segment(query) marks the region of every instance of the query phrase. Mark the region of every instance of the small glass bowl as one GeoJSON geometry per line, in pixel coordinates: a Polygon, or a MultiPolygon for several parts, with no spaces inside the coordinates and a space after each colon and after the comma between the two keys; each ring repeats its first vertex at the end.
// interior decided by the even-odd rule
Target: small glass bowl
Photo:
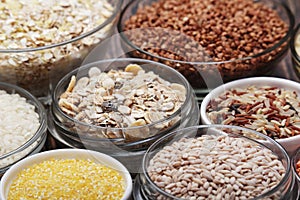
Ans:
{"type": "MultiPolygon", "coordinates": [[[[300,160],[300,148],[299,148],[292,157],[292,164],[293,172],[296,178],[296,180],[299,186],[300,182],[300,174],[298,173],[297,172],[297,162],[299,162],[300,160]]],[[[300,194],[300,189],[299,192],[300,194]]]]}
{"type": "MultiPolygon", "coordinates": [[[[83,66],[67,74],[57,85],[52,96],[52,105],[50,109],[49,130],[55,138],[63,141],[73,147],[90,149],[100,151],[111,155],[125,161],[130,157],[127,162],[129,165],[140,166],[140,162],[131,162],[132,159],[141,159],[145,150],[157,139],[171,131],[188,126],[197,125],[200,119],[199,112],[199,107],[192,89],[190,85],[184,77],[177,71],[165,65],[149,60],[129,58],[118,58],[120,59],[103,60],[83,66]],[[62,111],[59,105],[59,99],[61,94],[65,92],[72,76],[75,75],[77,79],[87,76],[89,69],[96,66],[102,71],[108,71],[112,69],[123,69],[129,64],[139,64],[146,72],[151,71],[158,75],[162,78],[172,83],[177,83],[182,85],[186,90],[186,98],[180,108],[171,115],[163,119],[149,124],[136,126],[136,127],[113,128],[96,126],[76,120],[62,111]],[[113,138],[107,137],[108,133],[121,133],[122,136],[113,138]],[[125,137],[124,134],[135,135],[135,137],[125,137]],[[164,124],[169,124],[169,126],[160,126],[164,124]]],[[[133,170],[138,170],[138,167],[133,167],[133,170]]]]}
{"type": "Polygon", "coordinates": [[[300,78],[300,24],[298,24],[294,31],[294,32],[291,39],[290,44],[291,55],[293,66],[295,70],[297,76],[300,78]]]}
{"type": "MultiPolygon", "coordinates": [[[[276,64],[285,56],[288,49],[288,45],[294,26],[294,16],[288,7],[282,2],[275,0],[262,0],[254,2],[261,2],[265,5],[273,9],[288,25],[288,29],[285,35],[277,43],[270,47],[263,50],[258,50],[258,53],[253,53],[253,55],[244,55],[232,58],[228,60],[216,61],[208,56],[203,60],[200,55],[207,54],[203,51],[205,50],[198,41],[194,41],[188,36],[178,31],[172,32],[172,28],[158,28],[156,24],[151,24],[151,16],[149,19],[150,28],[146,27],[129,30],[125,30],[126,21],[136,13],[138,9],[149,6],[158,0],[132,0],[125,8],[122,12],[118,24],[118,31],[121,37],[121,44],[124,50],[129,56],[153,60],[166,64],[177,70],[185,76],[195,90],[201,95],[208,93],[207,88],[210,89],[229,81],[241,78],[269,74],[274,69],[276,64]],[[175,51],[170,48],[174,44],[186,44],[191,42],[191,46],[196,49],[196,53],[203,52],[191,60],[186,54],[190,53],[189,47],[176,46],[175,51]],[[164,44],[165,40],[161,38],[160,34],[169,38],[180,35],[180,39],[184,41],[174,41],[170,44],[164,44]],[[138,46],[133,41],[128,38],[128,35],[133,36],[143,44],[138,46]],[[149,41],[154,41],[158,42],[157,47],[152,44],[147,46],[149,41]],[[148,51],[151,47],[158,51],[155,54],[148,51]],[[149,34],[148,40],[144,38],[145,34],[149,34]],[[169,56],[160,55],[159,50],[167,55],[169,56]],[[180,58],[174,58],[173,54],[180,58]]],[[[162,14],[157,16],[153,16],[153,19],[164,15],[162,14]]],[[[214,43],[212,49],[218,48],[214,43]]],[[[173,6],[177,6],[175,2],[173,6]]],[[[162,20],[166,20],[166,16],[162,20]]]]}
{"type": "Polygon", "coordinates": [[[81,34],[69,40],[53,44],[47,44],[46,46],[30,47],[22,49],[18,48],[0,49],[0,81],[6,82],[17,85],[27,90],[45,104],[49,104],[50,102],[52,90],[63,75],[80,66],[90,51],[105,39],[109,37],[113,32],[116,23],[118,19],[122,3],[122,0],[106,0],[112,7],[112,13],[105,21],[100,24],[95,24],[100,22],[94,22],[94,26],[92,30],[87,30],[81,34]]]}
{"type": "Polygon", "coordinates": [[[0,81],[0,90],[3,90],[10,94],[18,94],[22,97],[26,98],[28,104],[32,104],[35,108],[35,112],[38,113],[40,126],[34,135],[27,141],[16,149],[6,154],[0,155],[0,162],[4,162],[6,163],[0,166],[0,177],[15,163],[24,158],[28,156],[36,153],[40,151],[44,145],[47,137],[47,117],[46,112],[42,104],[32,94],[20,87],[6,83],[0,81]]]}
{"type": "MultiPolygon", "coordinates": [[[[189,127],[175,131],[161,138],[151,145],[147,151],[143,159],[142,172],[136,179],[136,183],[134,186],[133,193],[134,199],[141,199],[145,200],[156,199],[177,199],[184,200],[174,196],[162,189],[153,181],[148,172],[148,168],[151,160],[151,167],[158,160],[163,159],[162,156],[154,161],[152,159],[157,153],[163,149],[171,151],[166,147],[175,144],[180,140],[186,138],[187,139],[198,138],[202,136],[228,136],[232,138],[238,138],[254,144],[263,149],[265,148],[271,150],[278,158],[282,163],[286,171],[280,182],[271,189],[253,199],[291,199],[292,192],[294,188],[294,179],[292,175],[290,159],[283,147],[275,141],[258,132],[248,129],[235,126],[217,125],[201,125],[199,126],[189,127]]],[[[210,152],[213,152],[214,144],[207,141],[207,146],[203,146],[199,147],[195,144],[192,146],[196,149],[203,148],[203,152],[206,156],[207,161],[209,164],[210,152]]],[[[170,152],[165,158],[178,158],[174,152],[170,152]]],[[[190,164],[186,163],[183,168],[178,166],[173,169],[183,170],[190,164]]],[[[169,162],[165,162],[161,166],[161,170],[165,170],[165,165],[168,165],[169,162]]],[[[182,188],[191,188],[189,184],[182,188]]],[[[170,169],[169,173],[176,173],[170,169]]],[[[204,200],[208,196],[202,196],[204,200]]],[[[183,180],[182,178],[178,177],[178,179],[183,180]]],[[[203,192],[209,191],[205,189],[203,192]]],[[[226,160],[226,153],[224,158],[226,160]]],[[[228,163],[224,161],[221,163],[228,163]]],[[[215,155],[216,152],[211,154],[215,155]]],[[[168,178],[167,175],[165,181],[168,178]]],[[[201,184],[199,183],[199,188],[201,184]]]]}

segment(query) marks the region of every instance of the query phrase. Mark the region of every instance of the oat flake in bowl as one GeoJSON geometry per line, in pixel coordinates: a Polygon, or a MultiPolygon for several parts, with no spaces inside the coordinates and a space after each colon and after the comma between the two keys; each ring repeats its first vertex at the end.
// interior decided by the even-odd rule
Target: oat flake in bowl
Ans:
{"type": "Polygon", "coordinates": [[[203,124],[217,124],[234,125],[249,128],[255,130],[275,139],[286,147],[289,153],[290,153],[299,147],[300,129],[300,118],[299,114],[300,110],[299,83],[284,79],[268,77],[259,77],[253,78],[243,79],[227,83],[213,90],[206,96],[201,105],[201,119],[203,124]]]}
{"type": "MultiPolygon", "coordinates": [[[[107,72],[101,72],[97,67],[89,69],[89,77],[82,78],[77,81],[75,76],[72,77],[66,92],[61,95],[58,103],[62,110],[64,112],[77,120],[97,126],[118,128],[140,126],[156,122],[173,114],[179,109],[185,100],[186,96],[186,90],[184,86],[174,83],[170,83],[164,80],[152,72],[145,72],[139,65],[133,64],[128,64],[124,70],[111,70],[107,72]]],[[[169,126],[167,123],[165,126],[169,126]]]]}
{"type": "MultiPolygon", "coordinates": [[[[61,95],[58,103],[63,112],[77,120],[97,126],[117,128],[141,126],[153,123],[168,117],[175,113],[182,105],[185,101],[186,97],[186,90],[184,86],[176,83],[171,83],[163,79],[153,72],[145,72],[142,67],[136,64],[129,64],[122,70],[110,70],[107,72],[102,72],[96,67],[89,69],[89,77],[84,77],[78,80],[73,75],[66,91],[61,95]]],[[[171,126],[173,124],[165,124],[160,128],[171,126]]]]}
{"type": "Polygon", "coordinates": [[[38,0],[7,0],[0,2],[1,17],[0,22],[0,80],[9,83],[15,84],[29,91],[37,97],[46,98],[50,96],[50,91],[62,76],[80,65],[81,62],[92,48],[111,35],[121,4],[122,0],[65,0],[63,1],[51,0],[42,1],[38,0]]]}
{"type": "Polygon", "coordinates": [[[69,73],[61,79],[56,87],[52,96],[53,101],[49,114],[49,128],[51,135],[71,147],[90,149],[106,153],[118,159],[128,168],[136,173],[140,168],[141,160],[145,150],[157,139],[171,131],[184,127],[197,125],[200,119],[198,104],[193,91],[187,80],[178,72],[169,66],[149,60],[129,58],[119,58],[113,59],[101,60],[81,67],[69,73]]]}
{"type": "Polygon", "coordinates": [[[198,123],[198,106],[193,92],[187,80],[179,73],[175,70],[165,65],[156,62],[140,59],[119,59],[105,60],[89,64],[71,72],[60,81],[55,89],[53,96],[53,104],[52,109],[55,123],[63,129],[67,130],[66,135],[71,136],[75,139],[88,140],[92,142],[96,140],[104,142],[104,139],[111,139],[119,144],[126,143],[143,140],[148,141],[153,140],[155,136],[162,134],[174,128],[181,127],[198,123]]]}

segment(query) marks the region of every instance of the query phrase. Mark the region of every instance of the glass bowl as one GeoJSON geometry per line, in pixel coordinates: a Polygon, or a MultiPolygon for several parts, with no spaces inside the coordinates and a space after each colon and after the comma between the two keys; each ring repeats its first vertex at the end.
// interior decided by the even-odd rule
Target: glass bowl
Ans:
{"type": "Polygon", "coordinates": [[[200,107],[201,124],[220,124],[235,125],[252,129],[265,134],[279,142],[286,150],[291,157],[300,146],[300,136],[298,130],[299,125],[296,119],[298,115],[293,115],[292,113],[297,113],[300,92],[300,83],[282,78],[270,77],[253,77],[251,78],[245,78],[229,82],[210,91],[205,97],[200,107]],[[234,90],[236,91],[236,95],[230,95],[234,90]],[[271,107],[268,102],[275,102],[271,107]],[[262,104],[255,107],[255,104],[262,104]],[[284,111],[282,108],[286,106],[284,111]],[[293,136],[293,130],[295,134],[293,136]]]}
{"type": "MultiPolygon", "coordinates": [[[[80,148],[82,147],[107,153],[113,156],[128,158],[136,159],[138,153],[140,159],[143,153],[149,146],[152,143],[160,137],[173,130],[188,126],[197,125],[200,119],[199,112],[199,108],[195,96],[191,87],[187,80],[177,71],[163,64],[148,60],[129,58],[118,58],[120,59],[103,60],[83,66],[69,73],[60,80],[56,87],[52,96],[52,105],[50,111],[50,117],[49,130],[57,138],[66,142],[73,146],[80,148]],[[134,66],[139,65],[145,72],[145,77],[149,78],[150,82],[144,83],[146,79],[136,82],[139,76],[135,76],[135,79],[129,79],[123,83],[121,78],[119,83],[114,86],[114,93],[116,98],[105,101],[100,104],[89,107],[100,109],[108,114],[105,119],[115,120],[111,116],[115,113],[120,114],[122,119],[116,123],[111,125],[106,120],[106,124],[87,122],[66,113],[63,106],[61,106],[61,96],[69,86],[70,81],[74,75],[79,82],[84,79],[97,67],[102,72],[121,71],[125,73],[128,65],[134,66]],[[171,101],[178,106],[173,108],[169,114],[147,121],[147,117],[150,109],[152,113],[156,113],[161,114],[162,112],[156,109],[164,105],[170,100],[165,99],[161,104],[149,104],[146,102],[159,102],[160,100],[153,100],[147,99],[153,97],[158,98],[157,94],[151,94],[152,89],[157,89],[161,87],[170,87],[173,85],[184,90],[184,91],[168,88],[168,92],[178,91],[183,98],[177,96],[171,101]],[[156,79],[151,79],[151,72],[170,83],[163,82],[157,86],[151,85],[156,83],[156,79]],[[117,92],[126,90],[130,93],[120,93],[126,97],[122,100],[117,98],[117,92]],[[145,106],[141,111],[142,116],[133,115],[137,107],[139,108],[145,106]],[[132,92],[139,91],[142,89],[144,96],[133,95],[132,92]],[[119,110],[126,106],[132,110],[128,113],[119,110]],[[131,122],[126,124],[125,120],[134,118],[131,117],[137,117],[131,122]],[[127,104],[128,99],[135,104],[127,104]],[[140,124],[135,124],[141,121],[145,122],[140,124]],[[130,83],[135,83],[129,87],[130,83]]],[[[95,95],[89,98],[95,100],[98,94],[99,90],[91,89],[90,94],[95,95]]],[[[78,101],[74,99],[74,104],[80,106],[78,103],[88,101],[85,99],[78,101]]],[[[139,162],[132,162],[128,161],[129,165],[139,165],[139,162]]],[[[159,96],[169,94],[162,92],[159,96]]],[[[100,120],[100,115],[94,119],[100,120]]],[[[99,79],[98,83],[105,83],[99,79]]],[[[165,114],[169,111],[163,111],[165,114]]],[[[91,79],[90,83],[94,82],[91,79]]],[[[87,88],[90,86],[83,86],[87,88]]]]}
{"type": "Polygon", "coordinates": [[[291,199],[291,195],[294,184],[294,180],[291,172],[290,159],[285,150],[275,141],[264,135],[252,130],[235,126],[217,125],[202,125],[200,126],[188,127],[168,134],[158,140],[149,147],[143,159],[142,170],[144,171],[137,177],[138,185],[134,187],[133,196],[137,199],[212,199],[222,199],[239,198],[243,200],[242,195],[248,196],[244,199],[291,199]],[[272,181],[262,180],[257,180],[263,177],[267,177],[268,171],[272,171],[271,179],[280,172],[281,175],[272,181]],[[273,185],[268,188],[260,187],[265,181],[269,183],[264,186],[273,185]],[[240,179],[252,180],[250,182],[244,181],[240,182],[240,179]],[[250,190],[253,194],[246,195],[250,190]],[[256,164],[258,157],[260,161],[256,164]],[[273,165],[276,162],[278,166],[273,165]],[[268,158],[270,155],[272,159],[268,158]]]}
{"type": "MultiPolygon", "coordinates": [[[[6,152],[0,154],[0,176],[2,176],[5,172],[8,169],[15,163],[24,158],[28,156],[36,153],[40,151],[44,145],[47,135],[47,119],[46,112],[42,104],[34,96],[24,89],[17,86],[2,82],[0,82],[0,91],[6,91],[7,94],[12,95],[18,94],[21,97],[26,99],[26,103],[34,107],[34,111],[38,117],[39,125],[36,132],[31,136],[31,133],[25,132],[24,134],[29,135],[22,138],[17,132],[18,130],[18,126],[21,126],[21,124],[10,124],[8,125],[15,128],[16,132],[11,138],[7,134],[4,127],[8,124],[4,124],[8,117],[2,117],[1,124],[1,138],[3,138],[2,142],[6,143],[8,145],[12,145],[15,141],[19,141],[14,145],[19,145],[15,148],[11,147],[8,148],[13,150],[6,152]],[[21,141],[25,139],[27,141],[21,141]]],[[[27,112],[25,108],[18,104],[17,100],[11,100],[11,105],[18,106],[21,112],[27,112]]],[[[24,118],[29,116],[29,114],[25,114],[24,118]]],[[[3,108],[0,113],[4,114],[3,108]]],[[[4,151],[4,145],[1,151],[4,151]]],[[[17,121],[16,119],[12,119],[13,121],[17,121]]],[[[31,125],[27,125],[33,128],[31,125]]],[[[19,117],[18,115],[14,117],[19,117]]],[[[0,98],[4,98],[3,96],[0,98]]]]}
{"type": "Polygon", "coordinates": [[[70,5],[70,1],[64,1],[64,3],[57,1],[33,1],[31,5],[17,1],[12,4],[3,2],[1,5],[4,10],[8,5],[8,11],[0,21],[3,25],[1,30],[0,49],[0,81],[7,82],[17,85],[27,90],[42,101],[46,103],[51,99],[50,93],[62,76],[79,66],[89,52],[99,43],[111,35],[118,17],[122,2],[122,0],[105,0],[101,1],[91,1],[77,5],[78,1],[72,1],[73,6],[70,5]],[[34,13],[30,6],[35,6],[34,13]],[[13,20],[17,21],[15,27],[13,20]],[[17,15],[19,9],[21,14],[17,15]],[[92,8],[89,4],[93,3],[92,8]],[[5,15],[11,15],[9,18],[5,15]],[[71,9],[79,9],[74,11],[71,9]]]}
{"type": "Polygon", "coordinates": [[[300,194],[300,188],[299,190],[300,182],[300,175],[298,171],[299,171],[299,167],[296,167],[299,166],[300,166],[299,164],[297,165],[297,161],[298,163],[300,160],[300,147],[295,153],[292,158],[292,165],[294,176],[296,177],[296,181],[298,185],[298,197],[300,194]]]}
{"type": "MultiPolygon", "coordinates": [[[[82,175],[84,169],[89,171],[84,172],[92,176],[99,176],[112,184],[114,184],[120,180],[124,183],[123,194],[120,200],[128,200],[132,192],[132,179],[128,171],[125,166],[115,159],[108,155],[93,151],[81,149],[60,149],[56,150],[47,151],[28,157],[12,166],[4,175],[1,181],[0,197],[3,200],[9,199],[8,194],[14,181],[20,173],[25,170],[39,164],[56,160],[59,166],[61,164],[62,168],[67,167],[59,162],[66,160],[76,160],[77,162],[89,160],[90,162],[102,165],[103,167],[95,168],[93,164],[87,170],[85,166],[73,167],[73,165],[84,164],[88,163],[83,163],[69,162],[69,170],[73,171],[78,170],[78,174],[85,176],[86,174],[82,175]],[[103,171],[107,167],[112,173],[111,174],[105,173],[107,171],[103,171]],[[116,174],[120,175],[120,179],[116,174]]],[[[87,181],[84,181],[83,177],[76,176],[76,173],[72,174],[66,173],[60,177],[63,179],[70,179],[74,178],[73,184],[67,185],[63,185],[65,191],[61,191],[56,184],[54,187],[57,195],[58,191],[64,192],[65,197],[61,198],[68,199],[72,199],[65,196],[70,195],[83,195],[86,188],[90,193],[95,192],[91,186],[89,178],[85,177],[87,181]],[[82,191],[78,192],[74,192],[75,188],[74,184],[78,186],[81,180],[82,191]],[[83,188],[83,182],[85,183],[83,188]]],[[[42,195],[38,193],[40,189],[46,189],[44,188],[32,189],[32,187],[37,181],[32,173],[31,176],[27,176],[25,181],[23,181],[29,185],[24,186],[31,192],[35,195],[42,195]],[[37,194],[33,193],[37,192],[37,194]]],[[[55,166],[53,168],[49,167],[48,170],[52,170],[52,177],[48,177],[49,173],[44,172],[43,176],[38,177],[39,180],[47,180],[55,177],[59,177],[58,172],[54,170],[55,166]]],[[[115,188],[109,188],[108,192],[113,196],[115,191],[115,193],[119,192],[117,187],[115,188]]],[[[49,187],[58,181],[54,179],[49,183],[49,187]]],[[[108,186],[104,184],[100,186],[102,191],[108,186]]],[[[45,196],[50,194],[45,192],[41,198],[45,198],[45,196]]],[[[60,183],[64,181],[68,182],[68,180],[63,180],[59,179],[60,183]]],[[[95,188],[99,188],[99,185],[94,185],[95,188]]],[[[82,196],[80,199],[89,199],[82,196]]],[[[40,171],[35,168],[37,174],[40,171]]],[[[18,187],[24,188],[22,184],[18,187]]],[[[114,199],[112,197],[107,199],[114,199]]]]}
{"type": "Polygon", "coordinates": [[[153,9],[151,6],[158,0],[135,0],[130,2],[122,12],[118,24],[118,31],[121,37],[121,44],[125,52],[130,56],[153,60],[166,64],[177,70],[185,76],[195,90],[201,93],[208,93],[207,88],[210,89],[229,81],[245,77],[256,76],[268,74],[274,69],[276,65],[285,55],[288,49],[288,45],[294,26],[294,16],[288,7],[282,1],[272,0],[267,0],[253,1],[256,6],[259,2],[269,9],[269,11],[263,10],[255,11],[248,9],[250,4],[248,0],[243,2],[248,2],[247,6],[230,4],[226,5],[230,14],[235,15],[228,17],[224,11],[223,5],[226,1],[216,5],[210,5],[206,9],[204,5],[190,5],[190,1],[186,2],[187,6],[182,5],[175,2],[163,1],[153,9]],[[278,21],[270,19],[276,15],[286,24],[284,31],[277,35],[270,42],[269,34],[274,31],[267,31],[267,29],[280,29],[278,21]],[[257,14],[262,20],[266,17],[265,21],[268,27],[262,28],[257,27],[262,25],[254,22],[244,22],[244,24],[239,24],[241,20],[256,20],[257,14]],[[240,10],[232,14],[231,7],[240,10]],[[196,17],[199,11],[205,13],[200,17],[196,17]],[[263,36],[266,40],[257,43],[263,36]],[[135,24],[143,22],[142,26],[135,24]],[[244,12],[248,13],[244,19],[244,12]],[[268,13],[265,15],[260,15],[260,13],[268,13]],[[130,18],[133,23],[128,23],[130,18]],[[276,14],[272,15],[270,10],[276,14]],[[223,23],[224,20],[225,25],[218,25],[223,23]],[[245,10],[240,7],[244,6],[245,10]],[[201,37],[205,34],[205,38],[201,37]]]}
{"type": "Polygon", "coordinates": [[[293,66],[298,77],[300,77],[300,24],[298,24],[294,31],[294,32],[291,39],[290,46],[292,61],[293,66]]]}

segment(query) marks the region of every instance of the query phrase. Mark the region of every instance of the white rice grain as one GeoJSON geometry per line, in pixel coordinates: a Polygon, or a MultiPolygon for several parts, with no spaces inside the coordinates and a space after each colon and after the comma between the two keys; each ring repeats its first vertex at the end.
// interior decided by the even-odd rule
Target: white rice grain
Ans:
{"type": "MultiPolygon", "coordinates": [[[[35,106],[26,102],[26,99],[18,94],[8,94],[5,90],[0,90],[0,152],[0,156],[8,153],[16,149],[21,146],[34,136],[40,125],[38,113],[35,112],[35,106]]],[[[16,161],[28,153],[36,144],[33,144],[25,150],[17,154],[4,159],[0,159],[0,167],[4,167],[16,161]]]]}

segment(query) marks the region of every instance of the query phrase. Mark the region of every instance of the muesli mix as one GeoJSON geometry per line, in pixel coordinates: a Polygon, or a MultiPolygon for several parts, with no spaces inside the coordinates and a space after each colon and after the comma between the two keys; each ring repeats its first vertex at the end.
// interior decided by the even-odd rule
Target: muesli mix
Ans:
{"type": "MultiPolygon", "coordinates": [[[[156,129],[162,130],[172,126],[181,119],[179,115],[168,121],[157,123],[171,116],[180,109],[186,99],[186,90],[183,85],[176,83],[172,83],[163,79],[152,71],[146,72],[140,65],[134,64],[129,64],[122,70],[110,70],[106,72],[102,72],[99,68],[95,67],[90,68],[88,75],[77,80],[75,76],[72,77],[67,89],[60,97],[58,104],[62,111],[76,120],[92,125],[105,128],[121,128],[142,126],[146,126],[153,123],[156,129]]],[[[111,133],[104,136],[108,138],[121,138],[129,136],[122,132],[111,133]]],[[[152,134],[146,129],[135,133],[147,138],[152,134]]]]}

